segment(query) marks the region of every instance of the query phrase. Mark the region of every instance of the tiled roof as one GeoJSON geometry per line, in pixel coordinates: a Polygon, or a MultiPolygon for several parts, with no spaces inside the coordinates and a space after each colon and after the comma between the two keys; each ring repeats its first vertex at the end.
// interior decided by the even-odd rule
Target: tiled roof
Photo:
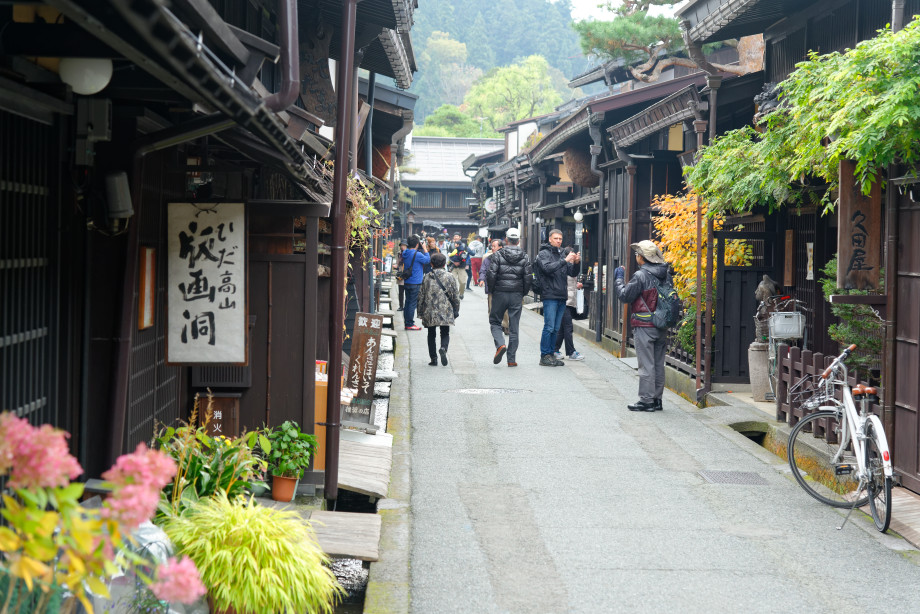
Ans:
{"type": "Polygon", "coordinates": [[[496,151],[504,146],[504,140],[498,139],[412,136],[410,151],[413,157],[407,165],[418,169],[417,173],[403,176],[403,182],[409,186],[422,182],[471,182],[470,178],[463,173],[462,163],[470,154],[479,155],[496,151]]]}

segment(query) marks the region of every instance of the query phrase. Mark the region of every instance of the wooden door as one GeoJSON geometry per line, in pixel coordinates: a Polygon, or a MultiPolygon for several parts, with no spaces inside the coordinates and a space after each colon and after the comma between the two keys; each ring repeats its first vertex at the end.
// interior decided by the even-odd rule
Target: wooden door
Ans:
{"type": "Polygon", "coordinates": [[[758,306],[754,293],[764,274],[775,275],[775,261],[774,254],[776,234],[764,232],[744,232],[718,231],[713,234],[718,241],[716,257],[716,303],[713,365],[712,382],[743,383],[749,381],[747,348],[754,340],[754,316],[758,306]],[[725,266],[725,241],[734,239],[743,239],[755,244],[755,256],[749,266],[725,266]]]}
{"type": "Polygon", "coordinates": [[[920,403],[920,301],[920,243],[916,234],[920,228],[920,204],[911,200],[910,194],[920,194],[920,186],[915,186],[915,190],[899,197],[897,225],[900,230],[898,240],[896,283],[896,327],[894,380],[895,434],[893,445],[893,460],[895,472],[902,476],[902,484],[913,491],[920,492],[920,421],[917,416],[920,403]]]}

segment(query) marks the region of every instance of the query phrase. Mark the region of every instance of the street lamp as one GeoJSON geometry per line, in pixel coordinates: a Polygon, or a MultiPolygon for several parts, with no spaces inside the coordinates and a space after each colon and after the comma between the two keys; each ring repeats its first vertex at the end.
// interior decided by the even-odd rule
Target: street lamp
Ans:
{"type": "Polygon", "coordinates": [[[576,222],[580,222],[584,219],[584,215],[579,207],[573,215],[574,219],[576,222]]]}

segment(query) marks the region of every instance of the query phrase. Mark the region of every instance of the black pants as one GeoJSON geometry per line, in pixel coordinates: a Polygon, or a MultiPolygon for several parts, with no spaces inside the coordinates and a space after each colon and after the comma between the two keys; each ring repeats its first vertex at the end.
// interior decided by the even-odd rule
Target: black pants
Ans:
{"type": "Polygon", "coordinates": [[[566,349],[565,355],[570,356],[575,352],[573,340],[573,315],[576,309],[571,306],[566,306],[561,323],[560,330],[556,332],[555,349],[557,352],[561,349],[564,340],[566,349]]]}
{"type": "Polygon", "coordinates": [[[433,326],[431,327],[427,327],[428,335],[428,347],[431,360],[435,360],[438,357],[436,343],[436,332],[439,327],[440,331],[441,342],[440,347],[446,351],[448,349],[450,338],[450,326],[433,326]]]}
{"type": "Polygon", "coordinates": [[[398,284],[398,301],[399,309],[402,309],[404,306],[405,288],[403,284],[398,284]]]}

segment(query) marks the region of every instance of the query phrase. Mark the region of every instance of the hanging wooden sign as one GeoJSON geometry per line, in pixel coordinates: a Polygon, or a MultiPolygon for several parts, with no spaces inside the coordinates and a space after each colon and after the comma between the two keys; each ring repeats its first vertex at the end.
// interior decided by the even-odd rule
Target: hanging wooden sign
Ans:
{"type": "Polygon", "coordinates": [[[167,348],[167,362],[171,364],[228,364],[245,365],[247,361],[246,345],[247,339],[245,261],[245,213],[243,203],[168,203],[167,298],[168,309],[167,348]]]}
{"type": "Polygon", "coordinates": [[[847,289],[872,290],[878,289],[880,280],[881,258],[882,207],[881,188],[876,180],[869,195],[864,195],[855,177],[855,162],[841,160],[839,170],[838,245],[837,287],[847,289]]]}
{"type": "Polygon", "coordinates": [[[352,336],[351,354],[344,385],[357,391],[350,404],[343,406],[342,424],[374,427],[375,413],[373,407],[375,381],[383,319],[382,314],[356,313],[352,336]]]}

